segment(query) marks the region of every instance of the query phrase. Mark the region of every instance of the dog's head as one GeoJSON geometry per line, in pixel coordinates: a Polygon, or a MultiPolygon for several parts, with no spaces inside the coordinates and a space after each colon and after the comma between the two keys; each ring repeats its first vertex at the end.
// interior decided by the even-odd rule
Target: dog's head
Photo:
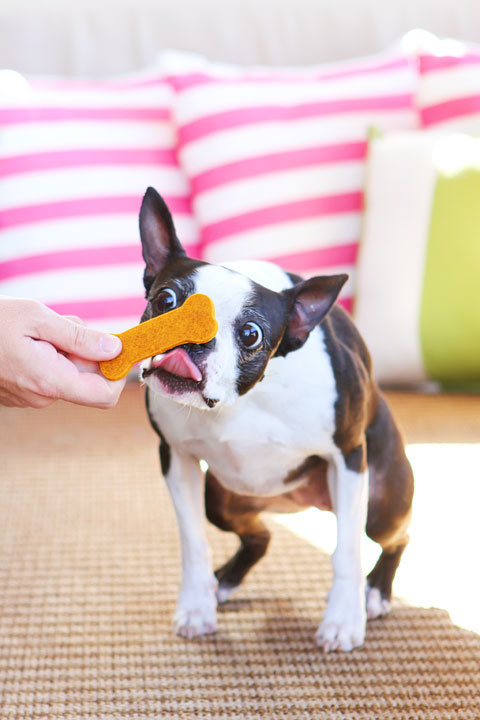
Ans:
{"type": "Polygon", "coordinates": [[[273,357],[281,357],[300,348],[304,344],[313,328],[320,323],[335,301],[348,276],[342,275],[315,278],[293,284],[288,275],[276,266],[268,263],[249,263],[249,277],[226,266],[213,265],[187,257],[177,237],[171,215],[164,201],[154,189],[149,188],[144,197],[140,214],[140,232],[145,263],[144,282],[148,302],[142,321],[177,308],[193,293],[202,292],[213,300],[219,330],[214,339],[203,345],[186,345],[145,361],[142,365],[142,376],[152,391],[162,393],[184,404],[207,409],[219,404],[231,405],[264,377],[269,360],[273,357]]]}

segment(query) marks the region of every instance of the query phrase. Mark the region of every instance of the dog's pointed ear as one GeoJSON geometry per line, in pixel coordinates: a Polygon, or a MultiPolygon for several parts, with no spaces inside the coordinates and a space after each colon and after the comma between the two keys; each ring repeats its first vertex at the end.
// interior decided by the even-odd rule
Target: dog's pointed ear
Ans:
{"type": "Polygon", "coordinates": [[[143,257],[145,261],[144,284],[147,294],[156,275],[165,265],[169,257],[173,255],[185,255],[185,251],[178,240],[171,214],[164,200],[154,188],[150,187],[146,190],[141,206],[139,222],[143,257]]]}
{"type": "Polygon", "coordinates": [[[348,279],[347,273],[329,276],[319,276],[303,281],[284,291],[286,297],[290,307],[286,329],[284,335],[276,353],[277,356],[284,356],[290,352],[298,349],[304,344],[313,328],[317,326],[325,317],[335,302],[343,286],[348,279]]]}

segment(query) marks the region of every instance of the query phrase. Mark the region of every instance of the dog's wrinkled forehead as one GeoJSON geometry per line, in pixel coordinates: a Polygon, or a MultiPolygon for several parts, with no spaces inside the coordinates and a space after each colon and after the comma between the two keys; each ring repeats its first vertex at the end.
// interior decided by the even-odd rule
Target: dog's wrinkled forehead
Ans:
{"type": "Polygon", "coordinates": [[[224,267],[211,265],[203,265],[197,269],[192,279],[194,284],[195,292],[203,293],[212,299],[215,309],[215,315],[220,328],[233,325],[237,316],[241,313],[243,308],[249,303],[254,287],[252,281],[246,276],[232,271],[224,267]]]}
{"type": "Polygon", "coordinates": [[[155,298],[156,293],[166,287],[172,287],[178,294],[182,302],[188,296],[194,293],[202,293],[210,297],[214,304],[217,321],[225,323],[232,323],[235,315],[239,313],[251,296],[255,284],[246,276],[222,266],[211,265],[186,257],[182,257],[166,264],[157,276],[149,294],[151,299],[155,298]]]}

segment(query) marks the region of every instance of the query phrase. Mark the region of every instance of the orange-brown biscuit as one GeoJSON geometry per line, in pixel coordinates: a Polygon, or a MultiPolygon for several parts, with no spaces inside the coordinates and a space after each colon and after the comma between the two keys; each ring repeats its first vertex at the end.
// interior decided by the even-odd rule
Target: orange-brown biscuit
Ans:
{"type": "Polygon", "coordinates": [[[216,335],[218,324],[214,316],[214,305],[209,297],[198,293],[187,298],[183,305],[169,312],[146,321],[118,335],[122,342],[123,347],[120,355],[113,359],[99,362],[102,374],[109,380],[118,380],[126,376],[134,364],[149,357],[163,353],[175,347],[188,343],[194,343],[199,344],[208,342],[216,335]]]}

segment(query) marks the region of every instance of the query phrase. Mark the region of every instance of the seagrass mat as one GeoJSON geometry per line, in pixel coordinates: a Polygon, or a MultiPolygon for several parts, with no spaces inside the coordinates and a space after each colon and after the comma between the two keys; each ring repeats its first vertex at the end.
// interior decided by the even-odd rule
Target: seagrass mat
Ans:
{"type": "MultiPolygon", "coordinates": [[[[480,716],[480,637],[453,624],[445,610],[416,608],[397,600],[390,617],[369,623],[366,646],[347,654],[321,654],[312,639],[322,613],[331,577],[328,555],[269,518],[274,536],[269,553],[243,585],[237,598],[220,611],[219,634],[187,642],[174,636],[170,627],[179,581],[179,548],[173,512],[159,474],[156,440],[145,419],[141,391],[135,383],[127,388],[117,408],[106,413],[59,403],[43,411],[0,409],[1,486],[0,495],[0,719],[80,720],[162,718],[230,720],[240,718],[368,720],[478,720],[480,716]]],[[[391,399],[407,434],[444,432],[435,400],[395,395],[391,399]],[[417,421],[424,408],[427,421],[417,421]]],[[[479,441],[480,401],[452,399],[453,406],[442,407],[449,423],[452,416],[466,420],[465,432],[479,441]]],[[[236,548],[236,539],[213,528],[209,530],[216,565],[224,561],[236,548]]]]}

